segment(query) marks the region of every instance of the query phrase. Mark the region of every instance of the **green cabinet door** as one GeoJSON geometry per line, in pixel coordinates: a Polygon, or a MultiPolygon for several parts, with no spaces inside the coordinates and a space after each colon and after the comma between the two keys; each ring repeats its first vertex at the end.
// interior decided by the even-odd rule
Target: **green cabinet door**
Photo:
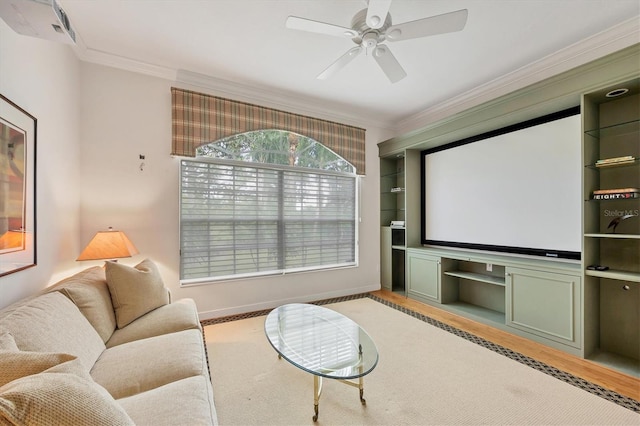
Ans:
{"type": "Polygon", "coordinates": [[[506,269],[507,283],[506,324],[511,327],[578,348],[581,348],[581,280],[578,276],[507,267],[506,269]]]}
{"type": "Polygon", "coordinates": [[[408,296],[420,300],[433,301],[440,302],[440,258],[409,250],[407,252],[407,272],[408,296]]]}

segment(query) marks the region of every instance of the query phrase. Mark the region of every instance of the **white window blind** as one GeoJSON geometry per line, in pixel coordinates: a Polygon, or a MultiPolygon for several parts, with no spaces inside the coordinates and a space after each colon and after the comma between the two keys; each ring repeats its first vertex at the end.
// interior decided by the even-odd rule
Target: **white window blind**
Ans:
{"type": "Polygon", "coordinates": [[[266,166],[262,164],[182,160],[180,221],[181,225],[181,281],[185,284],[211,279],[223,279],[247,276],[355,265],[356,261],[356,175],[282,166],[266,166]]]}

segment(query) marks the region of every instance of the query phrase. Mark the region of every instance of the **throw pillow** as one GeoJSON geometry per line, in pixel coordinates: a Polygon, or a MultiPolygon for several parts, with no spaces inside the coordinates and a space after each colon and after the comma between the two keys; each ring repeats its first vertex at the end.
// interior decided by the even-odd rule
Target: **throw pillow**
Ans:
{"type": "Polygon", "coordinates": [[[38,352],[18,351],[0,351],[0,387],[17,379],[27,376],[37,374],[57,365],[76,359],[73,355],[61,353],[38,352]]]}
{"type": "Polygon", "coordinates": [[[105,270],[101,267],[97,266],[82,271],[61,281],[50,288],[50,291],[59,291],[70,299],[78,308],[96,330],[104,342],[108,341],[116,328],[116,322],[114,310],[105,277],[105,270]]]}
{"type": "Polygon", "coordinates": [[[134,267],[129,266],[114,262],[106,262],[106,278],[116,316],[117,327],[122,328],[143,315],[159,307],[169,303],[169,293],[163,282],[156,265],[150,259],[146,259],[134,267]]]}
{"type": "Polygon", "coordinates": [[[10,424],[25,425],[78,425],[82,424],[101,425],[133,425],[134,423],[124,410],[105,389],[93,382],[77,360],[72,360],[38,373],[15,380],[0,387],[0,424],[4,420],[10,424]]]}
{"type": "Polygon", "coordinates": [[[0,334],[0,351],[17,351],[19,350],[12,335],[10,333],[4,332],[0,334]]]}

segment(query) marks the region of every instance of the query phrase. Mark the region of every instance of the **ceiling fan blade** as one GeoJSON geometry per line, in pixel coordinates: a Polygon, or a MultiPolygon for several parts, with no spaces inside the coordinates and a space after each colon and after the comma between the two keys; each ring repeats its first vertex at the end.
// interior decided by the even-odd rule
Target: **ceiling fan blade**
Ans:
{"type": "Polygon", "coordinates": [[[289,16],[286,21],[286,27],[290,29],[298,30],[322,34],[341,37],[351,38],[356,36],[357,32],[352,29],[335,25],[294,16],[289,16]]]}
{"type": "Polygon", "coordinates": [[[405,71],[386,45],[378,45],[373,52],[373,57],[386,75],[393,84],[408,76],[405,71]]]}
{"type": "Polygon", "coordinates": [[[321,73],[317,77],[317,79],[324,80],[328,79],[338,71],[343,68],[356,57],[361,53],[363,49],[360,45],[356,47],[352,48],[344,54],[333,63],[321,73]]]}
{"type": "Polygon", "coordinates": [[[386,32],[386,39],[390,41],[397,41],[434,35],[458,31],[462,30],[466,24],[468,13],[468,9],[464,9],[452,12],[390,26],[386,32]]]}
{"type": "Polygon", "coordinates": [[[381,28],[385,22],[390,6],[392,0],[369,0],[366,18],[366,23],[370,28],[375,29],[381,28]]]}

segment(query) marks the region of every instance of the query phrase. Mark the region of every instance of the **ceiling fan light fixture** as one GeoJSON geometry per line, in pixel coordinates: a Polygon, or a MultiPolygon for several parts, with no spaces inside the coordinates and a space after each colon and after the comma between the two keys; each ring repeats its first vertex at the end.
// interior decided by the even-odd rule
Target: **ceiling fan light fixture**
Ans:
{"type": "Polygon", "coordinates": [[[363,35],[362,40],[362,44],[365,48],[369,49],[374,48],[377,46],[378,42],[378,34],[374,32],[370,32],[363,35]]]}

